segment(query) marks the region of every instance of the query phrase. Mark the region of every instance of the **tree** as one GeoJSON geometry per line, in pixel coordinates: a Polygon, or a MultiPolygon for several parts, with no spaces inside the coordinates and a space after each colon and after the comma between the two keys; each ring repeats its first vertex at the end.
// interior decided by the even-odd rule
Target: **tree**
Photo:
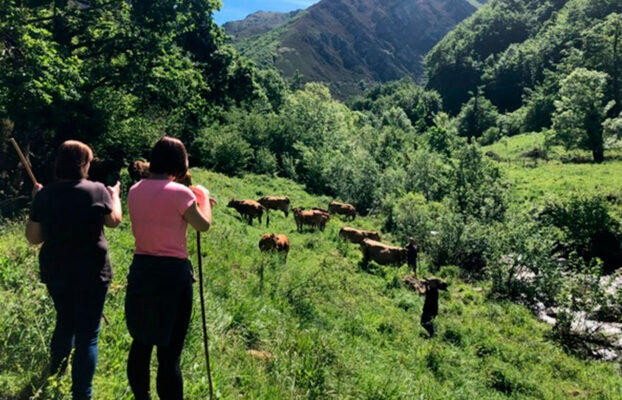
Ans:
{"type": "MultiPolygon", "coordinates": [[[[38,0],[25,2],[0,1],[0,119],[10,120],[11,133],[22,145],[39,178],[44,182],[51,178],[50,167],[56,147],[64,140],[71,138],[89,143],[102,155],[112,156],[118,161],[141,154],[164,132],[178,136],[189,144],[206,123],[207,117],[236,105],[249,102],[261,97],[278,103],[278,87],[267,89],[264,94],[256,80],[254,64],[241,56],[227,44],[224,32],[213,20],[212,13],[222,4],[217,0],[134,0],[90,0],[81,2],[61,0],[38,0]]],[[[0,175],[16,171],[17,161],[13,154],[0,148],[0,175]]]]}
{"type": "Polygon", "coordinates": [[[616,102],[611,110],[611,115],[618,115],[622,109],[622,14],[612,13],[602,22],[596,25],[591,29],[583,33],[583,50],[582,65],[588,64],[589,68],[608,73],[607,97],[612,99],[616,102]]]}
{"type": "Polygon", "coordinates": [[[499,113],[496,107],[487,99],[483,95],[481,87],[477,92],[463,107],[456,119],[456,123],[459,135],[468,138],[469,142],[474,138],[478,138],[487,130],[492,127],[496,126],[499,117],[499,113]]]}
{"type": "Polygon", "coordinates": [[[604,159],[604,131],[603,126],[609,109],[613,106],[613,102],[606,103],[605,93],[608,77],[606,73],[581,68],[577,68],[561,82],[561,87],[559,93],[559,100],[555,101],[556,113],[553,118],[554,140],[564,145],[566,149],[585,149],[591,151],[595,162],[601,163],[604,159]]]}

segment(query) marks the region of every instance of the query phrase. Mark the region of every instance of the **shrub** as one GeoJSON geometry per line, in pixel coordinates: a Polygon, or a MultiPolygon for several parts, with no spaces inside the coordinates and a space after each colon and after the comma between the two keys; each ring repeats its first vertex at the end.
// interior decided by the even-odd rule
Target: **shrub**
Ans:
{"type": "Polygon", "coordinates": [[[274,175],[278,170],[278,162],[276,157],[268,149],[264,148],[259,148],[254,154],[251,170],[256,173],[261,174],[274,175]]]}
{"type": "Polygon", "coordinates": [[[496,127],[491,127],[486,130],[478,140],[478,143],[483,146],[489,145],[494,143],[499,140],[502,136],[502,132],[501,132],[500,128],[496,127]]]}
{"type": "Polygon", "coordinates": [[[507,206],[507,200],[506,185],[499,169],[493,162],[483,156],[480,148],[476,145],[468,145],[461,148],[455,155],[456,160],[449,178],[450,196],[453,206],[459,213],[476,218],[483,221],[501,221],[504,217],[507,206]]]}
{"type": "Polygon", "coordinates": [[[212,126],[202,130],[194,141],[192,145],[193,152],[199,164],[230,175],[241,174],[247,167],[252,154],[250,146],[237,132],[227,129],[223,129],[217,126],[212,126]]]}
{"type": "Polygon", "coordinates": [[[497,125],[499,114],[498,110],[488,99],[484,97],[482,91],[478,90],[468,102],[464,104],[459,114],[456,118],[456,124],[459,135],[470,139],[474,138],[478,138],[488,129],[497,125]]]}
{"type": "Polygon", "coordinates": [[[552,226],[558,229],[560,247],[564,249],[566,253],[575,252],[587,261],[596,256],[603,257],[603,253],[619,250],[620,244],[618,238],[620,226],[616,219],[611,216],[606,200],[599,196],[586,197],[574,195],[566,199],[552,199],[546,202],[539,214],[539,220],[542,226],[552,226]]]}
{"type": "Polygon", "coordinates": [[[386,225],[391,225],[399,239],[405,242],[411,235],[423,248],[430,238],[431,232],[439,229],[438,222],[441,216],[448,212],[447,207],[440,203],[427,203],[425,197],[421,194],[414,193],[410,193],[398,199],[394,204],[390,213],[391,222],[386,225]]]}
{"type": "Polygon", "coordinates": [[[424,150],[418,150],[411,156],[411,160],[406,169],[404,187],[406,191],[422,193],[428,201],[440,201],[450,192],[450,184],[449,179],[451,171],[444,158],[438,154],[424,150]]]}
{"type": "Polygon", "coordinates": [[[495,229],[491,242],[487,258],[486,273],[492,284],[491,291],[495,297],[509,299],[533,305],[540,301],[548,305],[554,304],[559,293],[562,277],[560,269],[552,251],[554,240],[554,236],[539,227],[528,214],[520,214],[511,220],[495,229]]]}

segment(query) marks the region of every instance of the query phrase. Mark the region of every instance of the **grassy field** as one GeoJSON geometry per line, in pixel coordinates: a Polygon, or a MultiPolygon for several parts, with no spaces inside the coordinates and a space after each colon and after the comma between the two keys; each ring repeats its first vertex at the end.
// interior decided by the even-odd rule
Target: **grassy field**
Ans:
{"type": "Polygon", "coordinates": [[[572,159],[589,159],[589,153],[579,151],[567,152],[557,146],[551,149],[548,160],[531,160],[524,156],[526,152],[544,145],[544,134],[524,134],[509,138],[505,138],[495,144],[485,147],[483,151],[492,151],[503,159],[499,163],[512,186],[514,199],[521,199],[530,203],[551,196],[567,196],[572,194],[600,195],[608,198],[612,205],[612,210],[617,214],[618,219],[622,220],[622,162],[619,158],[620,150],[614,149],[606,153],[608,160],[601,164],[595,164],[587,162],[575,163],[566,161],[572,159]]]}
{"type": "MultiPolygon", "coordinates": [[[[204,238],[208,326],[216,391],[221,399],[559,399],[622,399],[622,377],[619,365],[579,359],[563,352],[559,346],[546,338],[551,328],[537,321],[527,309],[513,304],[488,301],[486,284],[461,282],[454,267],[445,267],[438,273],[451,282],[450,290],[441,297],[437,337],[428,340],[418,324],[423,299],[400,284],[406,269],[377,267],[368,273],[359,269],[360,253],[357,246],[340,242],[336,234],[344,222],[333,218],[325,232],[296,232],[294,220],[273,212],[270,227],[245,225],[232,210],[224,207],[229,197],[255,199],[264,194],[287,194],[295,206],[325,206],[330,199],[312,196],[290,181],[250,175],[243,178],[229,178],[208,172],[194,171],[195,182],[205,184],[221,202],[214,212],[214,228],[204,238]],[[256,247],[262,232],[286,233],[293,244],[287,264],[274,257],[262,257],[256,247]],[[262,360],[249,356],[248,349],[268,351],[274,358],[262,360]],[[262,264],[265,268],[263,290],[258,275],[262,264]]],[[[45,366],[54,313],[46,288],[38,282],[37,248],[26,244],[21,223],[9,223],[0,227],[0,399],[27,399],[45,366]]],[[[133,241],[127,218],[117,230],[107,230],[116,275],[104,310],[111,324],[102,326],[100,357],[95,379],[95,400],[132,399],[124,371],[130,342],[123,313],[127,269],[132,256],[133,241]]],[[[201,339],[199,296],[195,295],[193,316],[182,361],[187,399],[207,399],[207,385],[201,339]]],[[[58,381],[50,381],[36,399],[68,399],[69,375],[58,381]]],[[[368,228],[380,227],[380,222],[372,217],[357,219],[352,225],[368,228]]],[[[192,244],[191,258],[197,257],[192,244]]]]}

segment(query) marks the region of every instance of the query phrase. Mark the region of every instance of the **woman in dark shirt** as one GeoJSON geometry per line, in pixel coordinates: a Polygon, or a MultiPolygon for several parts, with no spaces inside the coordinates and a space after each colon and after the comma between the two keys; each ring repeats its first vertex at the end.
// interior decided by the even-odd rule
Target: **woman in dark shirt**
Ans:
{"type": "Polygon", "coordinates": [[[92,395],[92,381],[96,366],[98,336],[105,298],[112,273],[103,226],[115,227],[121,222],[122,214],[119,194],[120,184],[110,187],[86,179],[93,156],[90,147],[78,141],[66,141],[59,147],[55,167],[55,181],[44,187],[37,184],[33,190],[34,201],[26,229],[26,237],[31,244],[43,244],[39,255],[41,279],[47,287],[57,312],[55,329],[51,341],[51,355],[50,370],[52,374],[62,373],[66,367],[71,350],[75,347],[72,368],[72,391],[74,400],[90,399],[92,395]]]}

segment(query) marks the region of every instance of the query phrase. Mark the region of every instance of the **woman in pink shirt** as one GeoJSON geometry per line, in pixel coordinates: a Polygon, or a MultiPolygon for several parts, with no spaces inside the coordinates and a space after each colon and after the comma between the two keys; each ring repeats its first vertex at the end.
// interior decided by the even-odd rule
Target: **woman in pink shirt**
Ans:
{"type": "Polygon", "coordinates": [[[136,400],[150,400],[149,385],[150,362],[153,346],[157,346],[158,367],[157,378],[157,392],[161,400],[183,400],[183,384],[180,366],[180,358],[191,315],[192,301],[192,269],[187,250],[187,224],[199,231],[207,231],[211,224],[211,205],[208,191],[201,187],[187,187],[175,182],[187,175],[188,161],[186,149],[179,139],[164,137],[153,148],[150,163],[151,178],[140,181],[130,189],[128,197],[129,214],[135,239],[135,251],[129,274],[125,310],[128,329],[133,339],[128,360],[128,379],[136,400]]]}

